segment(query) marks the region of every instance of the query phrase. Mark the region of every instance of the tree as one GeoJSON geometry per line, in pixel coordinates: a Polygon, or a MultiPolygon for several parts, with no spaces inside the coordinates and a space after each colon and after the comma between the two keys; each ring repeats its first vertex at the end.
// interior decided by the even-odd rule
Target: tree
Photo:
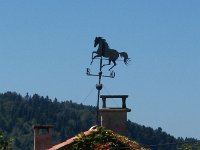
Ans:
{"type": "Polygon", "coordinates": [[[12,150],[12,140],[4,136],[3,132],[0,131],[0,150],[12,150]]]}

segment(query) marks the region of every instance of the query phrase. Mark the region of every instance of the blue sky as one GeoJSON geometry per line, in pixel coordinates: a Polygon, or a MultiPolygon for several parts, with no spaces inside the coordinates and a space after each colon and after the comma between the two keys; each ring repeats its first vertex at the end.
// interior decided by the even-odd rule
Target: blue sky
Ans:
{"type": "MultiPolygon", "coordinates": [[[[164,1],[156,0],[152,1],[146,0],[141,1],[131,0],[104,0],[98,1],[91,0],[83,1],[77,0],[69,1],[61,0],[57,1],[49,0],[37,0],[33,1],[17,0],[9,0],[11,1],[0,0],[0,67],[1,71],[0,76],[0,92],[15,91],[23,95],[27,93],[32,94],[36,93],[44,96],[48,95],[52,99],[56,98],[59,100],[70,100],[88,105],[96,105],[97,92],[94,85],[98,82],[98,78],[85,76],[86,68],[90,68],[92,73],[98,72],[98,60],[95,60],[92,66],[90,66],[91,56],[91,52],[97,49],[93,47],[93,41],[96,36],[103,36],[108,42],[110,47],[120,51],[126,51],[132,60],[127,67],[120,60],[114,70],[117,76],[113,79],[105,78],[102,81],[104,87],[101,94],[129,94],[127,106],[133,110],[129,114],[129,119],[140,124],[154,128],[161,127],[165,131],[175,136],[190,137],[200,138],[200,121],[199,117],[200,111],[200,61],[199,57],[200,53],[200,21],[199,17],[200,13],[200,2],[197,0],[172,0],[164,1]]],[[[110,106],[117,107],[122,104],[117,101],[113,101],[110,106]]],[[[102,69],[105,74],[109,74],[109,66],[102,69]]]]}

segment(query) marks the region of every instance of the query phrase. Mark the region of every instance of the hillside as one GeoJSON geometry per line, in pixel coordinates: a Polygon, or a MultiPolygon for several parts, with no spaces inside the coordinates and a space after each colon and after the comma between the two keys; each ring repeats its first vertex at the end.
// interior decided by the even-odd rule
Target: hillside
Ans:
{"type": "MultiPolygon", "coordinates": [[[[37,124],[51,124],[55,126],[53,132],[54,143],[62,142],[63,141],[83,131],[85,131],[93,125],[95,124],[95,117],[96,111],[95,107],[91,106],[86,106],[82,104],[73,103],[72,101],[67,101],[61,102],[56,99],[52,100],[47,97],[49,96],[44,97],[37,94],[30,96],[28,94],[24,97],[14,92],[8,92],[0,94],[0,128],[8,137],[12,137],[14,141],[14,150],[27,149],[33,149],[33,134],[32,125],[37,124]]],[[[154,130],[152,128],[139,125],[130,121],[128,121],[129,138],[134,140],[138,142],[144,146],[148,147],[148,145],[160,145],[170,143],[182,142],[185,141],[181,138],[177,139],[170,135],[165,132],[163,132],[161,128],[154,130]]],[[[167,145],[160,147],[156,146],[150,147],[155,150],[160,149],[176,149],[176,145],[167,145]]],[[[189,139],[194,141],[194,139],[189,139]]]]}

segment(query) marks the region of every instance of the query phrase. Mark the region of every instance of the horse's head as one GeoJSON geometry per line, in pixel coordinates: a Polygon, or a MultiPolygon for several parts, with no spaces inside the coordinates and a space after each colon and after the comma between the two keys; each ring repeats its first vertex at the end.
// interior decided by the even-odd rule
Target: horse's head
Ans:
{"type": "Polygon", "coordinates": [[[94,41],[94,47],[95,47],[101,42],[102,38],[103,37],[96,37],[94,41]]]}

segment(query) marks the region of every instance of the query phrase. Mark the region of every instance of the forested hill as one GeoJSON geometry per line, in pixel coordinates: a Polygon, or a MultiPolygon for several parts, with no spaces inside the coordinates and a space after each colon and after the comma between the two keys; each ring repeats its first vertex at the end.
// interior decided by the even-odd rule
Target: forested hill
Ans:
{"type": "MultiPolygon", "coordinates": [[[[50,124],[54,125],[53,138],[55,143],[60,142],[90,128],[91,126],[95,124],[95,117],[96,111],[95,107],[74,103],[71,101],[67,101],[61,102],[56,99],[52,100],[47,97],[49,96],[44,97],[37,94],[30,96],[28,94],[24,97],[14,92],[8,92],[0,94],[0,130],[4,132],[7,136],[13,138],[14,149],[17,150],[25,149],[28,150],[33,150],[33,134],[32,125],[39,124],[50,124]]],[[[182,142],[185,141],[181,138],[177,139],[165,132],[163,132],[161,128],[154,130],[152,128],[139,125],[130,121],[128,121],[129,138],[133,139],[143,145],[160,145],[170,143],[182,142]]],[[[150,148],[155,149],[176,149],[176,145],[171,145],[169,146],[163,146],[160,148],[156,146],[150,148]]],[[[193,138],[189,140],[194,140],[193,138]]]]}

